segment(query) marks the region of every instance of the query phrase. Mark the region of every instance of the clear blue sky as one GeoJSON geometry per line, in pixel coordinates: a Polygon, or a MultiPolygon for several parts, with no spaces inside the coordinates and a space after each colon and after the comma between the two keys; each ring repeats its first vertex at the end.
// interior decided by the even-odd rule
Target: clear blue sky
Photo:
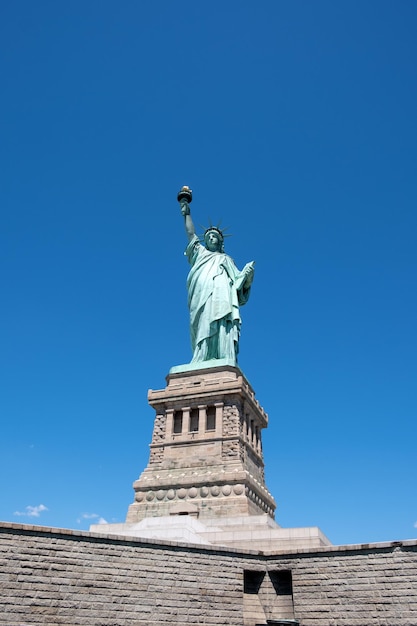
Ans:
{"type": "Polygon", "coordinates": [[[335,544],[416,538],[417,306],[417,178],[417,4],[413,1],[215,1],[5,0],[0,5],[1,93],[0,106],[1,314],[0,337],[0,520],[84,529],[100,519],[123,522],[133,497],[132,483],[147,465],[154,415],[147,403],[147,388],[162,389],[169,367],[190,360],[185,281],[188,268],[183,252],[186,240],[175,193],[183,183],[194,188],[193,212],[197,225],[221,219],[232,233],[226,249],[240,267],[255,258],[256,274],[251,299],[243,310],[240,365],[271,421],[263,435],[267,484],[278,502],[277,521],[284,526],[319,525],[335,544]]]}

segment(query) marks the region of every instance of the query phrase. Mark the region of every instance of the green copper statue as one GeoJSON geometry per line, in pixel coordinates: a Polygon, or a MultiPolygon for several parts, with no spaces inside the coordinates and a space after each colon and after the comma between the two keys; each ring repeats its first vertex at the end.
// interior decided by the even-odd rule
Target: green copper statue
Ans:
{"type": "Polygon", "coordinates": [[[185,228],[189,243],[185,252],[191,266],[187,281],[191,339],[193,353],[192,364],[220,359],[224,360],[229,364],[236,365],[238,352],[241,321],[238,307],[248,302],[254,272],[254,262],[246,264],[242,271],[238,270],[233,261],[224,251],[224,233],[217,227],[210,226],[204,233],[204,246],[198,240],[190,213],[191,191],[188,187],[183,187],[179,193],[178,198],[185,221],[185,228]]]}

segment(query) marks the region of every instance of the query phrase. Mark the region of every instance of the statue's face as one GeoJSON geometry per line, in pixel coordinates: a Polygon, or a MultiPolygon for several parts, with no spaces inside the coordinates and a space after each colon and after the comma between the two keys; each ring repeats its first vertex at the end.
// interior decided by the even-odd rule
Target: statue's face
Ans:
{"type": "Polygon", "coordinates": [[[205,240],[206,248],[210,251],[214,252],[215,251],[220,251],[221,246],[221,242],[220,237],[215,231],[210,231],[205,235],[205,240]]]}

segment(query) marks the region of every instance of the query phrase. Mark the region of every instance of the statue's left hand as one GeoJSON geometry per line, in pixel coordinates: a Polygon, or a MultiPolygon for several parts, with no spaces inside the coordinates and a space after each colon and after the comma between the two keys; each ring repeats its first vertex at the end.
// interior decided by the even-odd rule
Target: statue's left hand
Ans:
{"type": "Polygon", "coordinates": [[[254,274],[254,261],[252,261],[245,266],[244,271],[246,277],[245,282],[245,286],[246,288],[250,287],[251,284],[253,280],[254,274]]]}

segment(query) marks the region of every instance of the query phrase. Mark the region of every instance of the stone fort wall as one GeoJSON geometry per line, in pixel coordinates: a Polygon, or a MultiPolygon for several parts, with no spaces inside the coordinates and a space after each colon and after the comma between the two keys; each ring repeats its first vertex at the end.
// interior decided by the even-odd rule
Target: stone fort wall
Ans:
{"type": "Polygon", "coordinates": [[[150,540],[115,537],[75,531],[2,523],[0,527],[0,625],[39,626],[166,626],[196,624],[217,626],[266,624],[267,619],[296,619],[303,626],[417,626],[417,540],[358,546],[330,547],[286,553],[266,553],[169,543],[154,543],[150,540]]]}

